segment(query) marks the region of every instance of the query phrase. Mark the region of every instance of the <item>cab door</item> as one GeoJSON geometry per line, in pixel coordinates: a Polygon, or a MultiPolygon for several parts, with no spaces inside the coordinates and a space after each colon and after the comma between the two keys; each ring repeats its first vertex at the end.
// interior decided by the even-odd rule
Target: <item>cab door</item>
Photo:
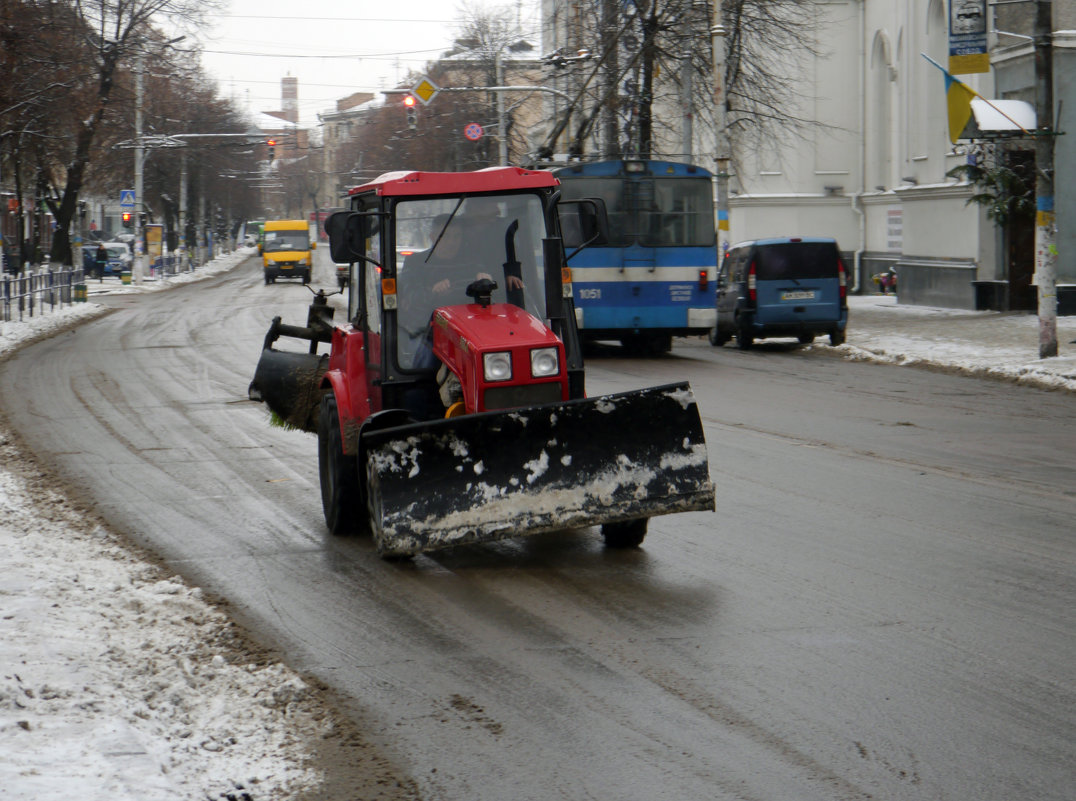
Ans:
{"type": "Polygon", "coordinates": [[[718,272],[716,293],[717,325],[718,329],[724,332],[733,332],[735,328],[735,315],[742,293],[742,277],[743,253],[733,249],[726,255],[718,272]]]}

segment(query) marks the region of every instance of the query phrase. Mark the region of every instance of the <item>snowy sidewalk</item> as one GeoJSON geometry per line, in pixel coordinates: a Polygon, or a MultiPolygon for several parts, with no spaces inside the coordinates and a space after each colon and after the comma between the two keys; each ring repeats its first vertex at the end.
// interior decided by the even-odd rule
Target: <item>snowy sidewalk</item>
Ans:
{"type": "MultiPolygon", "coordinates": [[[[321,780],[310,745],[332,732],[333,724],[313,690],[294,672],[251,649],[226,616],[180,579],[154,565],[96,522],[92,513],[62,494],[22,451],[0,417],[0,693],[0,798],[39,801],[180,801],[211,798],[292,799],[321,780]]],[[[0,325],[0,357],[19,346],[106,311],[102,305],[87,301],[0,325]]],[[[127,286],[116,279],[88,282],[89,295],[152,292],[218,275],[248,258],[252,253],[238,250],[189,273],[127,286]]]]}
{"type": "Polygon", "coordinates": [[[846,358],[913,366],[930,366],[979,377],[1007,380],[1048,389],[1076,390],[1076,316],[1058,317],[1059,356],[1048,359],[1038,358],[1039,327],[1037,315],[1025,312],[970,311],[930,307],[900,305],[894,296],[866,295],[850,297],[849,323],[846,344],[837,349],[846,358]]]}

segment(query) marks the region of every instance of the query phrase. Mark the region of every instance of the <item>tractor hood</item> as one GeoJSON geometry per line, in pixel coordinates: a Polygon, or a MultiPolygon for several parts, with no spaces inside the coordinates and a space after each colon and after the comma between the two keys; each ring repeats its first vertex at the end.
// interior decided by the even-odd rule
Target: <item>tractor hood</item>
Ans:
{"type": "Polygon", "coordinates": [[[502,303],[484,305],[474,304],[437,308],[433,320],[433,348],[435,355],[459,378],[468,412],[569,399],[563,342],[532,314],[512,304],[502,303]]]}

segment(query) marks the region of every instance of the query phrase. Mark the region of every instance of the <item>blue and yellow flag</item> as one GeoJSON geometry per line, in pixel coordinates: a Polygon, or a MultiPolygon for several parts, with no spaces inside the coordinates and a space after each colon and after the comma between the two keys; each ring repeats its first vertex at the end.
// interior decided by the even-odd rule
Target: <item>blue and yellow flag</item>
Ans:
{"type": "Polygon", "coordinates": [[[981,96],[968,86],[952,75],[939,64],[924,54],[920,54],[944,74],[948,115],[948,122],[950,141],[955,144],[972,116],[971,99],[981,96]]]}
{"type": "Polygon", "coordinates": [[[951,142],[955,144],[972,116],[971,100],[979,94],[962,82],[946,72],[945,77],[949,133],[951,142]]]}

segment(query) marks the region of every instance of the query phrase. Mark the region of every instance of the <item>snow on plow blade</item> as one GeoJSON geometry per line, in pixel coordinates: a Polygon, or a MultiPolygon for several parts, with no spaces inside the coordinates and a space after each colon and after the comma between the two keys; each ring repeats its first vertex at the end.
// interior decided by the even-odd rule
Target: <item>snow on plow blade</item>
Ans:
{"type": "Polygon", "coordinates": [[[691,388],[687,382],[557,404],[478,414],[369,432],[363,435],[374,541],[379,553],[388,556],[404,556],[451,546],[688,511],[714,509],[714,498],[700,416],[691,388]]]}

